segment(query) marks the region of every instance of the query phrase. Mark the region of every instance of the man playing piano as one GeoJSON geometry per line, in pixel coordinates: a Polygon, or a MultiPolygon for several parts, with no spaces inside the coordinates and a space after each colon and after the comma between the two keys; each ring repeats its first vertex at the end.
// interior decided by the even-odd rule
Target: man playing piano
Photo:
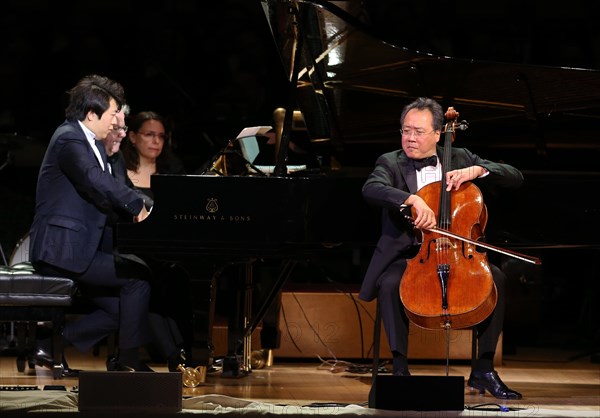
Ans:
{"type": "Polygon", "coordinates": [[[56,130],[50,141],[38,176],[35,213],[30,232],[30,255],[33,266],[42,274],[68,277],[74,280],[82,291],[98,308],[80,320],[66,323],[62,337],[84,353],[104,338],[118,331],[119,359],[109,368],[130,371],[152,371],[139,358],[138,349],[148,343],[151,337],[148,321],[148,307],[150,296],[150,286],[139,267],[114,254],[112,228],[107,218],[111,210],[124,210],[139,222],[148,216],[142,198],[131,189],[118,181],[110,174],[104,148],[101,142],[117,124],[116,114],[125,102],[124,91],[121,85],[105,77],[92,75],[82,78],[69,92],[69,102],[65,111],[66,119],[56,130]]]}
{"type": "MultiPolygon", "coordinates": [[[[428,229],[437,226],[436,214],[416,192],[425,185],[441,179],[443,147],[437,146],[442,129],[444,116],[441,106],[430,98],[418,98],[403,109],[400,119],[402,149],[381,155],[363,187],[363,196],[369,203],[382,208],[382,232],[362,284],[359,296],[362,300],[370,301],[377,298],[381,309],[384,327],[393,357],[393,375],[410,376],[407,357],[409,323],[399,293],[400,282],[407,265],[407,259],[415,256],[418,251],[418,242],[412,226],[404,218],[401,212],[404,207],[413,207],[416,212],[414,228],[428,229]],[[435,157],[430,166],[418,167],[417,161],[423,161],[428,157],[435,157]]],[[[502,330],[505,305],[504,272],[492,265],[492,276],[498,292],[498,300],[494,311],[482,322],[477,325],[478,337],[478,355],[467,384],[483,393],[487,390],[494,396],[501,399],[520,399],[522,395],[506,386],[493,368],[493,360],[497,344],[502,330]]],[[[491,184],[502,187],[519,187],[523,180],[521,172],[509,165],[491,162],[475,155],[465,149],[452,148],[453,169],[447,172],[446,179],[449,190],[457,190],[462,183],[469,181],[491,184]]]]}

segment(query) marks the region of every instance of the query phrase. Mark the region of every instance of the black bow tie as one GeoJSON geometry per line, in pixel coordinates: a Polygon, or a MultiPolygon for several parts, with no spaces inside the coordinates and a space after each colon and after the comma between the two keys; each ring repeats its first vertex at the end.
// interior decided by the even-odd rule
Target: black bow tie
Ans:
{"type": "Polygon", "coordinates": [[[426,158],[420,159],[414,159],[413,162],[414,166],[416,170],[420,170],[425,167],[430,166],[434,166],[434,168],[437,164],[437,158],[436,154],[426,158]]]}

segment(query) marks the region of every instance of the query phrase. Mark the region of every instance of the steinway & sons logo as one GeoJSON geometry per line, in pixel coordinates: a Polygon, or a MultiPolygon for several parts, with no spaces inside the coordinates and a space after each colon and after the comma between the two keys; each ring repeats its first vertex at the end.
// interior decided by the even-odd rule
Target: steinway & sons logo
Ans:
{"type": "Polygon", "coordinates": [[[182,214],[174,214],[174,220],[179,221],[197,221],[220,222],[249,222],[252,220],[250,214],[230,213],[223,213],[220,208],[217,198],[212,197],[207,199],[207,202],[205,206],[205,212],[182,214]]]}
{"type": "Polygon", "coordinates": [[[206,211],[210,213],[216,213],[219,209],[218,203],[216,198],[207,198],[208,202],[206,206],[206,211]]]}

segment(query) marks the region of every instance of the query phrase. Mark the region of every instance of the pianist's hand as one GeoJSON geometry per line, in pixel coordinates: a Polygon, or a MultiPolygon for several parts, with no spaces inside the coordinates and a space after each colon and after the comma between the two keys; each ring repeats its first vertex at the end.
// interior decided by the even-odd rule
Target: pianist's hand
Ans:
{"type": "Polygon", "coordinates": [[[134,216],[134,222],[140,222],[147,218],[149,215],[149,213],[145,206],[142,206],[142,210],[140,212],[137,216],[134,216]]]}

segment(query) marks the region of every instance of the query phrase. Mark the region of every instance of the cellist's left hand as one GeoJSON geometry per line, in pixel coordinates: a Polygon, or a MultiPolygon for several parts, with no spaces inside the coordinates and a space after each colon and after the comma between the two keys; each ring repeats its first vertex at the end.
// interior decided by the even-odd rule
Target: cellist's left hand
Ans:
{"type": "Polygon", "coordinates": [[[465,182],[470,181],[477,178],[482,176],[487,173],[487,170],[480,166],[472,166],[450,171],[446,173],[446,179],[447,187],[446,191],[458,190],[461,185],[465,182]]]}

